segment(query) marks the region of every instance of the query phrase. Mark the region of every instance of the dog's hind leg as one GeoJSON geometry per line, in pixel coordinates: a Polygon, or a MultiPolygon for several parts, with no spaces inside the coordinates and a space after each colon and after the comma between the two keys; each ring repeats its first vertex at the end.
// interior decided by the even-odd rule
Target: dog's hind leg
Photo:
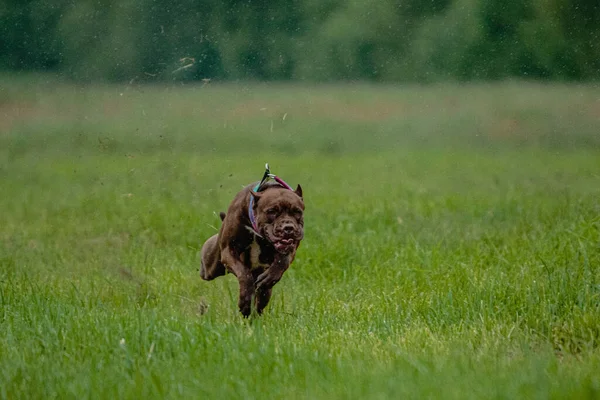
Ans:
{"type": "Polygon", "coordinates": [[[220,253],[218,243],[218,235],[212,235],[204,244],[201,250],[201,264],[200,275],[203,280],[211,280],[223,275],[225,275],[226,271],[225,267],[220,260],[220,253]]]}

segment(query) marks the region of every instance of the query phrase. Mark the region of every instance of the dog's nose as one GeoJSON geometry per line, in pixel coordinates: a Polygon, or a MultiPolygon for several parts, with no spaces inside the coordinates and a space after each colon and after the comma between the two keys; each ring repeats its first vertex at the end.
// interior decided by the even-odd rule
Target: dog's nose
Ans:
{"type": "Polygon", "coordinates": [[[294,231],[294,226],[292,224],[288,224],[283,226],[283,230],[285,234],[292,234],[294,231]]]}

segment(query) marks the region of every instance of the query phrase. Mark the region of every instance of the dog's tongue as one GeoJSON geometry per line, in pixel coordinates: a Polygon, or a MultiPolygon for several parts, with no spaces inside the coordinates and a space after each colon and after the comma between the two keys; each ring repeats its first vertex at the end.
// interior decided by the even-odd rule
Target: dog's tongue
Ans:
{"type": "Polygon", "coordinates": [[[282,239],[278,241],[275,243],[274,244],[277,249],[285,248],[286,247],[293,244],[293,239],[289,238],[291,239],[282,239]]]}

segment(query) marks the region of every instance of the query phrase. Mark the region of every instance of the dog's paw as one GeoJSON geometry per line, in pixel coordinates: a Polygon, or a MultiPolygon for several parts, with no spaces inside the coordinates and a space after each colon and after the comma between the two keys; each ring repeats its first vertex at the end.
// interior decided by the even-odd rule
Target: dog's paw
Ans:
{"type": "Polygon", "coordinates": [[[279,274],[275,274],[269,269],[258,276],[256,281],[255,286],[257,290],[266,289],[273,287],[279,281],[281,277],[279,274]]]}

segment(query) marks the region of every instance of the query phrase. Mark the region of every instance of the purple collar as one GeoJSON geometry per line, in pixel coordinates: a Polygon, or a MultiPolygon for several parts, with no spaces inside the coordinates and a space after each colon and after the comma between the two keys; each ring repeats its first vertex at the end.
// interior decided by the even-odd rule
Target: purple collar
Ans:
{"type": "MultiPolygon", "coordinates": [[[[265,166],[266,170],[261,181],[251,190],[255,193],[259,191],[263,184],[267,183],[269,180],[273,180],[279,185],[284,188],[290,190],[294,190],[287,183],[277,176],[270,173],[268,162],[265,166]]],[[[254,213],[253,207],[254,205],[254,197],[251,194],[248,209],[248,214],[251,224],[251,229],[256,236],[261,236],[258,231],[258,227],[254,213]]]]}

